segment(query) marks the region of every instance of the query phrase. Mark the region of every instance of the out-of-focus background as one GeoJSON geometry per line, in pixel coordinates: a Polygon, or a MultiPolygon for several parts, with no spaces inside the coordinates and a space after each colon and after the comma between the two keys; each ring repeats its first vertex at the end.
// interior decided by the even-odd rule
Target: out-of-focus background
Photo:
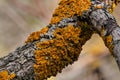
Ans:
{"type": "Polygon", "coordinates": [[[41,29],[41,28],[46,26],[48,24],[53,11],[57,5],[58,1],[59,0],[0,0],[0,56],[3,56],[12,51],[18,46],[19,46],[24,43],[24,42],[28,35],[34,31],[41,29]]]}
{"type": "MultiPolygon", "coordinates": [[[[41,28],[46,26],[49,22],[52,14],[54,10],[57,6],[57,3],[60,1],[58,0],[0,0],[0,57],[2,57],[15,50],[17,47],[22,45],[28,36],[28,35],[34,31],[40,30],[41,28]]],[[[120,80],[120,73],[116,63],[114,59],[109,52],[109,51],[105,46],[101,38],[96,34],[94,34],[90,40],[83,46],[83,50],[80,55],[79,60],[74,63],[75,64],[70,65],[63,70],[62,73],[57,73],[59,74],[55,77],[53,77],[50,79],[55,80],[120,80]]],[[[113,13],[118,22],[119,25],[120,23],[120,5],[118,5],[113,13]]]]}

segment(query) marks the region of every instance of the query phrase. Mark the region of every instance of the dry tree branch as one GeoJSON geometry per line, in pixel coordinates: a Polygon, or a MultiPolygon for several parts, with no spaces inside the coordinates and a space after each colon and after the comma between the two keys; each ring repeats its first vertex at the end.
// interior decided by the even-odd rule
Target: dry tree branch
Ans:
{"type": "MultiPolygon", "coordinates": [[[[49,25],[41,30],[40,31],[34,32],[29,36],[26,42],[23,46],[19,47],[13,52],[9,54],[9,55],[2,58],[0,58],[0,79],[3,80],[9,79],[14,80],[43,80],[48,78],[51,76],[56,76],[56,74],[69,64],[71,64],[78,59],[78,57],[82,49],[82,47],[89,38],[90,40],[91,35],[95,32],[99,33],[103,38],[105,42],[107,47],[112,51],[118,63],[119,68],[120,67],[119,46],[119,34],[120,30],[113,16],[108,12],[107,11],[106,5],[104,6],[100,5],[102,4],[97,4],[97,6],[95,6],[97,2],[93,2],[92,5],[89,0],[71,0],[65,1],[67,0],[61,0],[58,7],[53,14],[53,16],[49,25]]],[[[105,3],[103,2],[99,2],[100,3],[105,3]]]]}
{"type": "Polygon", "coordinates": [[[105,10],[99,9],[95,11],[93,11],[93,12],[88,15],[90,15],[90,19],[93,25],[94,28],[96,28],[94,29],[98,31],[100,35],[103,39],[105,43],[105,44],[109,49],[112,54],[113,52],[113,56],[114,56],[119,68],[120,68],[120,27],[117,23],[114,17],[105,10]]]}

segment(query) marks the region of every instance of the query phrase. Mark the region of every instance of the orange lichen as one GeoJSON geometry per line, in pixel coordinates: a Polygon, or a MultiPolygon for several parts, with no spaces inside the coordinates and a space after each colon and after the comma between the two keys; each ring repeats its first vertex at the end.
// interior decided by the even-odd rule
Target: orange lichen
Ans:
{"type": "Polygon", "coordinates": [[[55,76],[59,71],[60,73],[62,69],[69,64],[73,63],[74,61],[78,59],[82,46],[91,36],[92,35],[92,31],[87,27],[85,26],[88,26],[87,23],[83,24],[85,25],[81,25],[81,27],[75,27],[71,25],[69,25],[63,28],[57,28],[53,33],[55,37],[54,39],[53,37],[53,39],[40,42],[39,41],[36,45],[36,47],[39,49],[35,50],[35,54],[36,64],[35,62],[34,67],[35,79],[38,80],[42,80],[50,77],[51,76],[55,76]],[[85,31],[87,30],[88,32],[85,31]]]}
{"type": "Polygon", "coordinates": [[[109,12],[112,13],[117,5],[118,5],[119,2],[120,4],[120,0],[112,0],[112,4],[110,1],[109,5],[111,5],[108,9],[109,12]]]}
{"type": "MultiPolygon", "coordinates": [[[[36,61],[34,65],[34,71],[35,77],[34,75],[35,80],[43,80],[48,78],[51,76],[55,76],[59,71],[60,73],[62,69],[69,64],[73,63],[74,61],[78,59],[80,52],[82,48],[82,45],[90,38],[93,33],[88,26],[87,22],[81,22],[79,27],[79,23],[77,27],[76,27],[72,25],[67,25],[66,27],[62,28],[56,27],[56,29],[57,30],[53,31],[54,38],[49,40],[46,40],[39,42],[36,43],[36,48],[38,48],[34,51],[35,55],[35,59],[36,61]]],[[[53,14],[53,16],[50,22],[50,24],[55,24],[57,23],[64,18],[67,18],[75,16],[73,15],[81,16],[82,12],[89,9],[89,8],[91,4],[90,0],[61,0],[58,7],[53,14]]],[[[28,38],[26,42],[27,43],[32,41],[37,40],[40,38],[40,34],[44,34],[47,33],[48,29],[48,27],[40,31],[32,33],[28,38]]]]}
{"type": "Polygon", "coordinates": [[[109,49],[112,54],[114,46],[112,43],[112,36],[110,35],[103,37],[103,39],[105,43],[105,44],[109,49]]]}
{"type": "Polygon", "coordinates": [[[100,5],[95,5],[94,7],[98,9],[102,9],[104,7],[100,5]]]}
{"type": "Polygon", "coordinates": [[[51,18],[51,23],[53,24],[58,23],[61,19],[57,16],[53,18],[51,18]]]}
{"type": "Polygon", "coordinates": [[[112,43],[113,39],[112,35],[108,35],[106,36],[104,35],[105,31],[104,27],[101,31],[100,35],[102,38],[106,46],[110,51],[112,54],[113,52],[114,45],[112,43]]]}
{"type": "Polygon", "coordinates": [[[44,34],[48,31],[48,27],[43,28],[42,30],[35,32],[34,32],[31,34],[30,35],[25,42],[27,42],[25,43],[31,42],[35,40],[38,40],[40,38],[40,34],[44,34]]]}
{"type": "Polygon", "coordinates": [[[75,60],[77,60],[77,56],[78,57],[81,50],[81,44],[79,42],[80,38],[79,37],[81,30],[80,28],[76,28],[70,25],[64,28],[60,28],[56,29],[53,33],[55,37],[54,39],[41,42],[38,42],[36,45],[38,49],[38,50],[35,51],[35,55],[36,63],[34,65],[35,79],[38,80],[42,80],[51,76],[54,76],[58,73],[56,72],[60,72],[64,67],[70,63],[71,63],[75,60]]]}
{"type": "Polygon", "coordinates": [[[8,71],[4,70],[5,71],[0,72],[0,80],[13,80],[15,76],[15,74],[13,73],[9,74],[8,71]]]}
{"type": "Polygon", "coordinates": [[[61,0],[58,7],[53,14],[53,17],[51,19],[50,24],[54,24],[59,22],[61,19],[65,18],[74,17],[72,16],[76,15],[80,16],[81,15],[83,11],[88,10],[91,4],[90,0],[61,0]]]}
{"type": "Polygon", "coordinates": [[[112,41],[112,36],[110,35],[106,37],[106,41],[107,43],[111,43],[112,41]]]}

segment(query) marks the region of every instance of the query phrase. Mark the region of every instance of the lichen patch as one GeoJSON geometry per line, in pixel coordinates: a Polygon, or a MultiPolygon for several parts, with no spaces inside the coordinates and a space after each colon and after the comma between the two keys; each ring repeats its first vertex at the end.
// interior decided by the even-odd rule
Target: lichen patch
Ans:
{"type": "Polygon", "coordinates": [[[0,80],[14,80],[15,74],[13,73],[9,74],[7,70],[3,70],[5,71],[0,72],[0,80]]]}
{"type": "Polygon", "coordinates": [[[51,19],[50,24],[54,24],[57,23],[64,18],[74,17],[72,16],[76,15],[80,16],[83,12],[84,11],[88,10],[89,9],[91,4],[90,0],[61,0],[57,9],[56,8],[53,14],[53,17],[51,19]]]}
{"type": "Polygon", "coordinates": [[[81,50],[81,43],[79,43],[80,38],[79,38],[81,31],[81,29],[80,28],[76,28],[71,25],[68,26],[64,28],[57,28],[53,33],[55,37],[54,39],[41,42],[38,42],[36,45],[38,49],[36,50],[35,51],[35,55],[36,63],[34,65],[35,79],[38,80],[42,80],[47,78],[51,76],[55,76],[59,71],[60,73],[62,69],[69,64],[74,62],[78,57],[81,50]]]}

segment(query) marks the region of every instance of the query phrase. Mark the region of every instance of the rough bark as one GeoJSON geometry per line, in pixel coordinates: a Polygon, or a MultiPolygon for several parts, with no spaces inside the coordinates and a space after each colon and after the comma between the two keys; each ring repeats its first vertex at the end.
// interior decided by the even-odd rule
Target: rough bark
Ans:
{"type": "Polygon", "coordinates": [[[16,80],[42,80],[46,79],[51,76],[55,76],[59,71],[60,73],[62,69],[69,64],[70,64],[77,60],[81,50],[82,50],[82,45],[84,45],[87,40],[90,39],[91,35],[95,32],[99,33],[103,38],[104,42],[105,40],[106,46],[112,51],[113,49],[113,53],[118,63],[119,68],[120,66],[120,56],[119,52],[120,36],[120,29],[115,20],[113,16],[108,12],[104,9],[91,9],[87,12],[84,12],[81,16],[79,15],[73,15],[75,16],[69,18],[65,18],[61,19],[58,23],[54,24],[51,24],[47,26],[48,29],[46,33],[45,34],[38,34],[38,32],[37,32],[31,35],[35,35],[33,36],[39,35],[39,37],[37,36],[37,38],[35,37],[35,40],[32,40],[30,36],[30,41],[29,41],[24,45],[18,48],[13,52],[9,54],[9,55],[2,58],[0,58],[0,77],[1,79],[5,80],[6,78],[16,80]],[[111,36],[110,40],[108,39],[109,37],[107,36],[111,36]],[[5,74],[5,77],[1,75],[2,75],[5,74]],[[72,35],[70,35],[66,34],[68,33],[72,35]],[[57,44],[55,43],[58,42],[57,44]]]}
{"type": "Polygon", "coordinates": [[[100,35],[100,37],[101,35],[106,45],[109,49],[110,51],[113,55],[114,56],[119,68],[120,68],[120,27],[117,23],[114,17],[110,14],[109,13],[109,12],[103,9],[98,9],[94,11],[93,11],[88,15],[90,15],[89,17],[91,21],[91,23],[94,25],[92,26],[96,31],[97,29],[97,31],[100,35]]]}
{"type": "MultiPolygon", "coordinates": [[[[58,60],[52,60],[49,62],[54,64],[52,65],[47,65],[52,72],[46,76],[43,75],[45,75],[44,73],[40,75],[42,77],[40,77],[35,80],[42,80],[48,78],[46,77],[55,76],[59,71],[60,73],[62,69],[69,64],[70,64],[77,60],[79,56],[82,46],[89,38],[90,40],[90,38],[93,33],[93,31],[89,28],[91,27],[86,27],[83,25],[81,25],[79,20],[81,20],[83,20],[81,16],[81,18],[79,17],[76,16],[72,18],[68,18],[64,19],[59,23],[55,25],[55,24],[48,25],[49,28],[47,33],[46,34],[42,34],[40,35],[40,39],[39,39],[35,41],[30,42],[18,48],[13,52],[9,54],[9,55],[2,58],[0,58],[0,69],[1,73],[3,71],[8,71],[8,72],[10,76],[13,72],[15,75],[14,80],[34,80],[35,73],[34,70],[34,64],[36,63],[35,56],[35,50],[39,50],[38,49],[36,46],[37,43],[40,42],[48,40],[48,41],[56,38],[55,37],[53,34],[54,31],[59,28],[64,28],[69,26],[67,25],[72,25],[76,28],[80,28],[82,32],[81,32],[79,36],[82,39],[80,40],[79,41],[80,44],[77,43],[77,44],[73,42],[71,42],[68,40],[69,42],[66,43],[71,44],[77,49],[79,50],[75,52],[74,51],[73,53],[71,48],[71,53],[69,49],[70,48],[67,48],[68,47],[70,46],[67,46],[66,47],[67,52],[68,50],[67,54],[63,55],[59,55],[57,56],[61,58],[61,59],[57,61],[58,60]],[[55,70],[52,68],[55,68],[56,66],[56,70],[55,71],[52,71],[52,69],[55,70]],[[55,67],[53,67],[51,66],[55,65],[55,67]],[[85,36],[86,35],[88,36],[85,36]]],[[[74,34],[73,36],[75,36],[74,34]]],[[[51,57],[50,55],[49,57],[51,57]]],[[[42,71],[44,72],[44,70],[42,71]]],[[[47,56],[46,57],[47,59],[47,56]]]]}

